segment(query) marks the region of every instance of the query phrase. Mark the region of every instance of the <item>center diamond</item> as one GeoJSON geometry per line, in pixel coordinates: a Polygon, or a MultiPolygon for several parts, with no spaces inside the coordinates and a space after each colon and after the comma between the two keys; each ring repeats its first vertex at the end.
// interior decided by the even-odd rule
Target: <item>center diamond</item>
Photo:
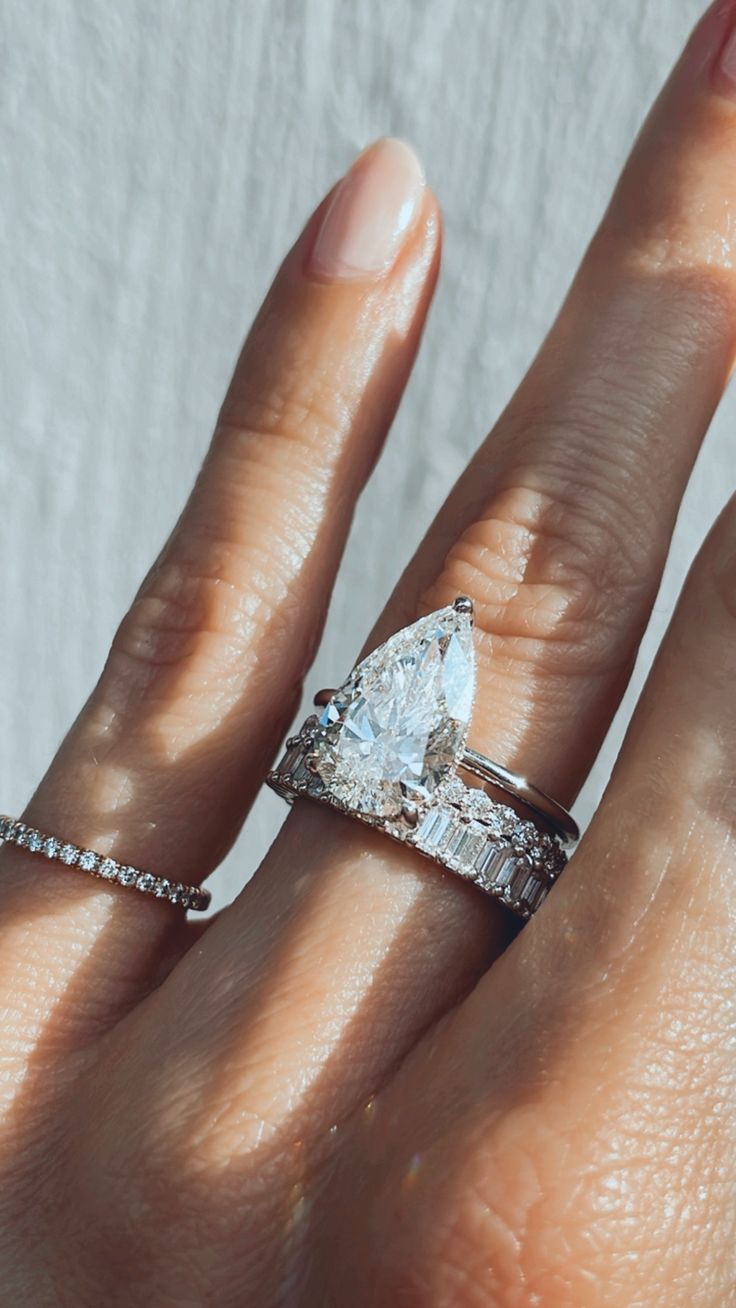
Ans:
{"type": "Polygon", "coordinates": [[[326,730],[325,739],[316,745],[317,769],[331,791],[354,809],[384,817],[398,814],[405,800],[424,803],[455,766],[465,743],[472,709],[475,677],[471,612],[450,606],[435,612],[397,633],[362,661],[325,707],[320,722],[326,730]]]}

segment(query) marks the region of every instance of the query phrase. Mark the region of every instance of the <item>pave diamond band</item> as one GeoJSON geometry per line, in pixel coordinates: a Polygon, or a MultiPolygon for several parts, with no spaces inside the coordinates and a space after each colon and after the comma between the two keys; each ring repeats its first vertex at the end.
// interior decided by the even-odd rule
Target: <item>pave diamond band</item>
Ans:
{"type": "Polygon", "coordinates": [[[204,911],[209,905],[211,897],[209,892],[199,887],[177,883],[112,859],[40,831],[8,816],[0,816],[0,842],[12,844],[71,868],[76,868],[111,883],[127,887],[178,906],[185,910],[204,911]]]}
{"type": "Polygon", "coordinates": [[[379,828],[394,839],[409,844],[444,867],[473,882],[525,919],[536,911],[568,860],[557,839],[538,830],[532,822],[523,820],[510,807],[494,802],[483,790],[467,786],[454,775],[435,791],[432,803],[420,814],[390,818],[353,809],[335,794],[314,770],[315,747],[319,742],[319,720],[313,716],[306,721],[299,735],[288,740],[283,758],[267,779],[274,790],[290,801],[301,796],[321,802],[379,828]]]}
{"type": "Polygon", "coordinates": [[[472,634],[473,605],[461,596],[452,605],[432,613],[394,635],[360,662],[340,688],[317,697],[322,713],[308,718],[298,735],[287,740],[286,753],[267,780],[287,800],[302,795],[343,811],[413,847],[452,871],[472,881],[527,919],[539,906],[568,859],[565,849],[578,835],[574,820],[560,805],[527,782],[466,748],[475,690],[475,658],[472,634]],[[457,773],[463,768],[511,794],[533,816],[525,818],[478,787],[465,785],[457,773]]]}

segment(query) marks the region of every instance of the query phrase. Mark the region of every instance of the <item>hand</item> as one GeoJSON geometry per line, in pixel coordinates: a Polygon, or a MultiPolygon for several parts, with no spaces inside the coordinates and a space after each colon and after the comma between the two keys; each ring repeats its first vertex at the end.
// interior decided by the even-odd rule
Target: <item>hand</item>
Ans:
{"type": "MultiPolygon", "coordinates": [[[[5,1303],[44,1305],[298,1305],[396,1308],[718,1306],[736,1302],[734,758],[736,754],[736,506],[729,506],[696,561],[599,813],[547,903],[509,946],[511,917],[473,887],[352,819],[298,803],[252,884],[203,931],[169,906],[7,846],[1,851],[2,1277],[5,1303]]],[[[100,681],[24,815],[25,822],[182,882],[207,877],[229,848],[296,708],[298,688],[314,651],[355,499],[376,457],[411,366],[438,266],[438,208],[408,147],[385,141],[369,149],[312,218],[282,267],[244,348],[209,454],[188,506],[120,628],[100,681]]],[[[736,285],[731,240],[736,204],[735,4],[719,3],[704,17],[647,124],[556,324],[510,405],[441,510],[368,643],[465,592],[475,599],[480,682],[470,742],[569,804],[587,773],[622,692],[653,601],[684,484],[732,363],[736,341],[736,285]]],[[[375,531],[398,532],[389,504],[375,531]]]]}

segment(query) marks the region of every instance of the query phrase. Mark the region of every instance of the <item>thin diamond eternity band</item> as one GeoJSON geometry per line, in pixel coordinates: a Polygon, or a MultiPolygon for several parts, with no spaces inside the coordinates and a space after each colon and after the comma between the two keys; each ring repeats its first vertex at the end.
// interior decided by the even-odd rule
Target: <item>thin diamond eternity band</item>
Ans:
{"type": "Polygon", "coordinates": [[[348,814],[413,847],[448,870],[470,880],[525,919],[536,911],[567,862],[567,851],[578,838],[577,824],[562,806],[521,777],[466,746],[475,692],[475,663],[472,601],[462,597],[398,632],[361,661],[338,690],[320,692],[315,701],[323,711],[307,718],[298,734],[287,741],[284,755],[267,782],[288,801],[303,795],[348,814]],[[511,796],[529,818],[458,776],[460,770],[511,796]]]}
{"type": "Polygon", "coordinates": [[[184,910],[205,911],[211,902],[210,892],[197,886],[178,883],[132,866],[123,864],[112,858],[40,831],[19,820],[3,815],[0,819],[0,843],[11,844],[69,868],[75,868],[113,884],[129,888],[179,907],[184,910]]]}

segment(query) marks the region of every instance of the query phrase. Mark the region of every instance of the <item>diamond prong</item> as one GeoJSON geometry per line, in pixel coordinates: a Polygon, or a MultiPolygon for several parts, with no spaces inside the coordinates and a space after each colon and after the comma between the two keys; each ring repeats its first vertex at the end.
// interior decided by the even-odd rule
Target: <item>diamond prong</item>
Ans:
{"type": "Polygon", "coordinates": [[[472,599],[467,596],[462,595],[455,598],[452,606],[456,612],[466,614],[472,617],[474,612],[474,605],[472,599]]]}
{"type": "Polygon", "coordinates": [[[404,822],[409,826],[413,828],[417,826],[419,815],[419,811],[418,807],[412,800],[405,799],[402,804],[401,812],[404,822]]]}

